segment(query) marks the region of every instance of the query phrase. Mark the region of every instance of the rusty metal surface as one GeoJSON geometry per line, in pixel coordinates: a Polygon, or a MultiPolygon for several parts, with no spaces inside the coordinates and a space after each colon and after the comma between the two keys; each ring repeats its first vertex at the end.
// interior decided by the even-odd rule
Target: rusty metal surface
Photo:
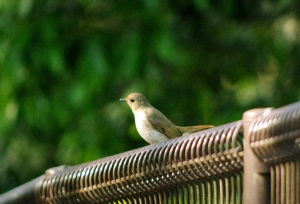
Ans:
{"type": "Polygon", "coordinates": [[[300,101],[287,106],[274,110],[270,112],[264,116],[258,117],[252,124],[250,128],[250,143],[251,147],[257,156],[264,162],[269,165],[278,164],[287,161],[295,160],[299,160],[300,150],[300,101]]]}
{"type": "Polygon", "coordinates": [[[243,154],[242,121],[238,121],[195,133],[188,136],[177,138],[166,142],[148,146],[91,162],[76,166],[56,169],[50,171],[43,180],[36,185],[35,192],[36,198],[39,203],[148,203],[242,203],[242,186],[243,154]]]}

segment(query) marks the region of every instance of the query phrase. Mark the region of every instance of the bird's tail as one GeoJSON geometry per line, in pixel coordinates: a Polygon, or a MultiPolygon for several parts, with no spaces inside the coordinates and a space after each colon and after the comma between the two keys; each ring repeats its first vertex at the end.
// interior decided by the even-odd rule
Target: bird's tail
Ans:
{"type": "Polygon", "coordinates": [[[215,126],[209,125],[199,125],[197,126],[185,126],[187,127],[176,126],[176,127],[182,134],[187,133],[193,133],[201,130],[208,129],[213,127],[215,126]]]}

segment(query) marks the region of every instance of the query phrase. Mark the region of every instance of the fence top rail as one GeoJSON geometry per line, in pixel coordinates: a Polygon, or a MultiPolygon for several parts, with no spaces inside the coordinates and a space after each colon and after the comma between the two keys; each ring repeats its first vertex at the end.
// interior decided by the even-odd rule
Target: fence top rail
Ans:
{"type": "Polygon", "coordinates": [[[261,160],[270,165],[292,160],[299,158],[300,148],[300,102],[298,102],[270,111],[269,113],[259,117],[253,122],[249,130],[250,138],[250,143],[251,147],[256,154],[261,160]]]}
{"type": "Polygon", "coordinates": [[[243,164],[243,142],[241,133],[242,121],[235,122],[198,132],[185,137],[181,137],[158,144],[152,145],[98,160],[80,165],[71,167],[61,168],[49,174],[42,181],[37,184],[35,193],[38,200],[45,202],[60,202],[74,199],[81,202],[101,201],[106,202],[131,196],[156,192],[160,189],[168,188],[185,183],[224,177],[234,174],[236,172],[242,172],[243,164]]]}

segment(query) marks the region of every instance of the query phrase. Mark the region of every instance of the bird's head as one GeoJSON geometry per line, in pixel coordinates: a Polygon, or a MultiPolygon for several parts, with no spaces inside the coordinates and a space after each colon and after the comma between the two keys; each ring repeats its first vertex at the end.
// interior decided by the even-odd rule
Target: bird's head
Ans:
{"type": "Polygon", "coordinates": [[[130,94],[125,98],[120,99],[120,101],[128,102],[126,103],[129,105],[133,112],[137,111],[139,109],[144,107],[148,107],[151,106],[147,100],[146,97],[139,93],[132,93],[130,94]]]}

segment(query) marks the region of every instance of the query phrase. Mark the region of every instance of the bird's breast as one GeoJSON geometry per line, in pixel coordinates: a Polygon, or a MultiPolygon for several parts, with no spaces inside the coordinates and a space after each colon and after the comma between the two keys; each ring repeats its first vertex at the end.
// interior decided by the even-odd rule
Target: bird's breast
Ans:
{"type": "Polygon", "coordinates": [[[168,138],[163,134],[149,126],[147,120],[147,116],[142,112],[138,112],[134,114],[135,116],[135,121],[137,130],[142,137],[144,139],[151,144],[157,143],[169,140],[169,138],[168,138]]]}

